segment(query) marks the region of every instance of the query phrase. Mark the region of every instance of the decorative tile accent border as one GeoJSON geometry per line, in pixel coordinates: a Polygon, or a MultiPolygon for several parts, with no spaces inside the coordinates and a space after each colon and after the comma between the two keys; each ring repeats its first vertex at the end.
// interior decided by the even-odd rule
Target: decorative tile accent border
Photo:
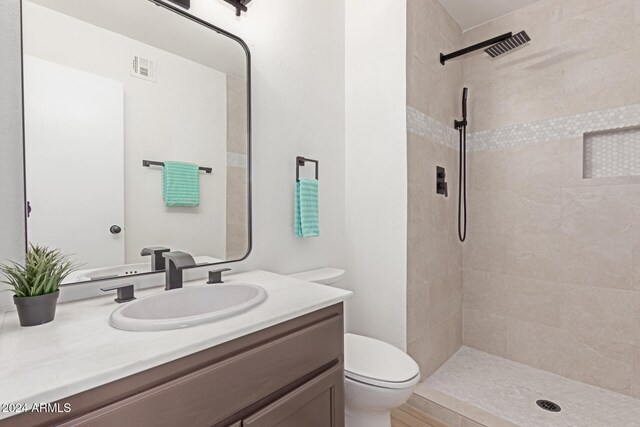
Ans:
{"type": "Polygon", "coordinates": [[[231,152],[227,152],[227,166],[234,167],[243,168],[247,168],[247,156],[248,155],[239,153],[231,152]]]}
{"type": "Polygon", "coordinates": [[[470,151],[492,150],[539,143],[562,139],[581,137],[585,133],[636,126],[640,125],[640,104],[636,104],[617,108],[578,114],[571,116],[556,118],[476,132],[469,136],[468,145],[470,151]]]}
{"type": "MultiPolygon", "coordinates": [[[[581,137],[585,133],[640,126],[640,103],[627,106],[532,122],[475,132],[468,135],[467,145],[469,151],[494,150],[539,143],[562,139],[581,137]]],[[[447,126],[432,118],[420,111],[408,106],[407,111],[407,126],[408,132],[428,138],[434,142],[442,144],[454,149],[458,149],[458,132],[451,126],[447,126]]]]}
{"type": "Polygon", "coordinates": [[[458,137],[458,132],[451,126],[448,127],[413,107],[407,106],[407,128],[408,132],[427,138],[433,142],[445,145],[451,148],[458,149],[459,144],[458,137]]]}
{"type": "Polygon", "coordinates": [[[640,175],[640,127],[591,133],[584,134],[584,164],[583,169],[585,178],[600,177],[608,177],[640,175]]]}

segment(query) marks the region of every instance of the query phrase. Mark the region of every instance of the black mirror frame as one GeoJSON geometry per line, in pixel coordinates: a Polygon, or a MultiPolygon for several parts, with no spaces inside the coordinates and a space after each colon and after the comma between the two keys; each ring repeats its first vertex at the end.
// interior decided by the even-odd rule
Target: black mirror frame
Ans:
{"type": "MultiPolygon", "coordinates": [[[[244,40],[236,35],[203,20],[187,12],[178,6],[159,0],[148,0],[156,5],[164,8],[233,40],[240,44],[244,51],[246,56],[247,108],[247,187],[248,217],[247,230],[248,244],[247,251],[242,258],[215,263],[203,264],[190,268],[204,268],[217,265],[240,262],[248,258],[251,253],[253,246],[252,192],[252,115],[251,92],[252,88],[251,69],[251,53],[249,47],[244,40]]],[[[25,207],[24,211],[25,241],[25,255],[28,250],[28,227],[27,222],[29,213],[27,209],[26,174],[26,139],[23,130],[23,160],[25,164],[23,168],[24,192],[25,207]]],[[[60,286],[71,286],[109,280],[118,280],[113,276],[112,278],[98,279],[80,282],[67,283],[60,286]]],[[[164,274],[163,270],[133,274],[126,278],[156,274],[164,274]]],[[[20,30],[23,31],[22,0],[20,4],[20,30]]],[[[24,56],[21,56],[21,68],[24,69],[24,56]]],[[[24,129],[25,114],[23,107],[22,117],[24,129]]],[[[22,97],[24,106],[24,79],[23,81],[22,97]]],[[[24,47],[24,42],[21,34],[21,51],[24,47]]]]}

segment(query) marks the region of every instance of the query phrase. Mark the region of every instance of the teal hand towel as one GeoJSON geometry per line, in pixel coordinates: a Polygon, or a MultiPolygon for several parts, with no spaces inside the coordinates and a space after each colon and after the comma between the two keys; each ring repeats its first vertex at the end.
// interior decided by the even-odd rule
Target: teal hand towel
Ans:
{"type": "Polygon", "coordinates": [[[173,161],[165,161],[163,171],[163,195],[165,206],[199,206],[200,197],[199,196],[199,166],[195,164],[173,161]]]}
{"type": "Polygon", "coordinates": [[[318,180],[302,177],[296,183],[294,217],[294,232],[297,237],[314,237],[319,236],[318,201],[318,180]]]}

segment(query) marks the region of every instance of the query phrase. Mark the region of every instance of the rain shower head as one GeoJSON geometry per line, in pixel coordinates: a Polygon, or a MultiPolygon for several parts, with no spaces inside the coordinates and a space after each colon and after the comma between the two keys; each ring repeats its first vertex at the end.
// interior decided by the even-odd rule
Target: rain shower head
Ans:
{"type": "Polygon", "coordinates": [[[531,40],[525,31],[521,31],[513,36],[490,47],[484,50],[493,58],[495,58],[516,48],[530,41],[531,40]]]}
{"type": "Polygon", "coordinates": [[[480,49],[486,48],[485,51],[493,58],[494,58],[530,41],[530,38],[525,31],[522,31],[514,35],[510,32],[459,50],[448,54],[440,53],[440,61],[443,66],[447,61],[480,49]]]}

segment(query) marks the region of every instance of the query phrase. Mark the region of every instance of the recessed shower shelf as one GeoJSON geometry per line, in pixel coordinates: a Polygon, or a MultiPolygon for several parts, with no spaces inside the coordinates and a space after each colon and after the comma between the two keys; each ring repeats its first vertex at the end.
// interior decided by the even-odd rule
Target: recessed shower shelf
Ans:
{"type": "Polygon", "coordinates": [[[636,176],[640,175],[640,126],[616,129],[587,133],[583,135],[583,178],[589,178],[613,177],[636,176]]]}

